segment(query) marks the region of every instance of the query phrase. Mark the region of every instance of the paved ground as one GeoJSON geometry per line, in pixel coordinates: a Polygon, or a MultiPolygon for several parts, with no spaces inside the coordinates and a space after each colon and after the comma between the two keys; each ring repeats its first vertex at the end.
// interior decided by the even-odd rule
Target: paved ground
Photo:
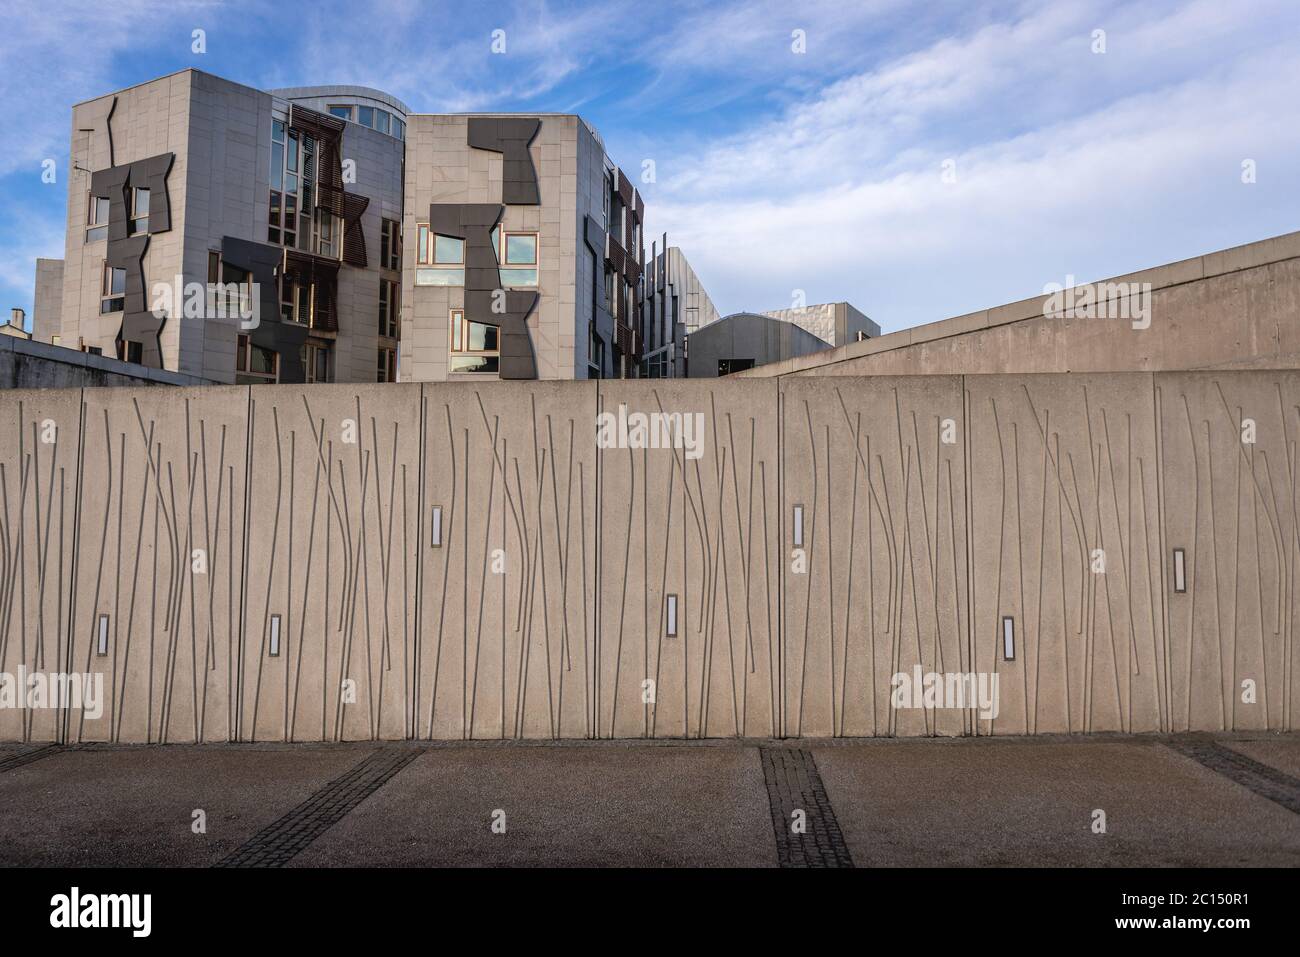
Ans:
{"type": "Polygon", "coordinates": [[[1300,735],[1247,735],[1182,738],[911,739],[820,742],[580,742],[560,744],[268,745],[50,748],[0,745],[0,865],[330,866],[385,865],[881,866],[886,865],[1300,865],[1300,735]],[[206,833],[193,832],[194,811],[206,812],[206,833]],[[1091,828],[1097,810],[1105,811],[1105,834],[1091,828]]]}

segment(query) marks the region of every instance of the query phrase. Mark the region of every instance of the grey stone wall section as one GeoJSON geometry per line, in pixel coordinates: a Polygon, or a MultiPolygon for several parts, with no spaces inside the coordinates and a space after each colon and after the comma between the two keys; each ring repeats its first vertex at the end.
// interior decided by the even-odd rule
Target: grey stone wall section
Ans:
{"type": "Polygon", "coordinates": [[[35,291],[32,324],[33,339],[46,343],[51,343],[54,336],[61,336],[61,321],[64,260],[39,258],[36,262],[35,291]]]}
{"type": "Polygon", "coordinates": [[[103,674],[104,716],[0,709],[0,740],[58,743],[669,737],[817,737],[1289,730],[1295,728],[1296,569],[1300,554],[1300,484],[1294,450],[1300,431],[1300,371],[1061,376],[840,377],[701,383],[686,380],[46,390],[7,393],[0,440],[0,666],[103,674]],[[970,702],[894,708],[892,677],[913,672],[996,674],[1000,686],[995,715],[970,702]],[[683,448],[596,447],[596,416],[700,415],[698,455],[683,448]],[[1174,588],[1173,551],[1186,554],[1186,590],[1174,588]],[[1015,622],[1014,654],[1002,648],[1002,619],[1015,622]],[[677,634],[667,627],[667,596],[677,596],[677,634]]]}

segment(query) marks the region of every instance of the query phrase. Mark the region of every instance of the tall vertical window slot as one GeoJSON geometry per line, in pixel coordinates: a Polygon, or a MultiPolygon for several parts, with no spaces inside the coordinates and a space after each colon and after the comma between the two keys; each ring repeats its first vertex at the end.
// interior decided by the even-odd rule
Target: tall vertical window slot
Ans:
{"type": "Polygon", "coordinates": [[[1185,593],[1187,590],[1185,560],[1185,549],[1176,547],[1173,551],[1173,584],[1175,593],[1185,593]]]}
{"type": "Polygon", "coordinates": [[[98,618],[97,643],[96,653],[100,656],[106,656],[108,653],[108,637],[109,615],[101,614],[98,618]]]}
{"type": "Polygon", "coordinates": [[[397,221],[383,218],[381,233],[381,248],[380,263],[383,268],[394,270],[400,269],[401,238],[400,225],[397,221]]]}
{"type": "Polygon", "coordinates": [[[1010,661],[1015,660],[1015,645],[1014,622],[1013,618],[1009,616],[1003,616],[1001,620],[1002,624],[1002,636],[1004,660],[1010,661]]]}
{"type": "Polygon", "coordinates": [[[795,505],[793,511],[793,542],[795,547],[803,547],[803,520],[804,510],[802,505],[795,505]]]}
{"type": "Polygon", "coordinates": [[[279,614],[271,615],[270,624],[270,630],[268,648],[268,655],[271,657],[278,657],[280,653],[281,616],[279,614]]]}
{"type": "Polygon", "coordinates": [[[399,314],[398,304],[399,286],[395,281],[380,279],[379,325],[379,336],[394,339],[398,338],[399,332],[398,318],[399,314]]]}
{"type": "Polygon", "coordinates": [[[667,622],[666,631],[667,637],[676,637],[678,634],[678,621],[677,594],[669,594],[666,599],[666,616],[667,622]]]}

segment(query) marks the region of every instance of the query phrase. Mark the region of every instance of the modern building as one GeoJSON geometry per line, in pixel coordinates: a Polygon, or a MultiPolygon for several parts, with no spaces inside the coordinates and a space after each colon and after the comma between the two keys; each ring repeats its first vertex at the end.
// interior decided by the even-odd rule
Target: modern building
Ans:
{"type": "Polygon", "coordinates": [[[698,328],[686,337],[686,376],[697,378],[723,376],[828,350],[847,343],[874,339],[880,335],[880,327],[848,302],[836,302],[761,313],[736,313],[698,328]]]}
{"type": "Polygon", "coordinates": [[[879,325],[849,303],[842,301],[777,310],[763,311],[759,314],[796,325],[806,330],[832,347],[839,347],[850,343],[878,337],[882,334],[879,325]]]}
{"type": "Polygon", "coordinates": [[[754,313],[735,313],[701,328],[687,338],[689,353],[686,372],[692,379],[724,376],[798,356],[804,356],[830,348],[828,343],[797,324],[754,313]]]}
{"type": "Polygon", "coordinates": [[[62,295],[55,295],[58,266],[39,262],[35,308],[41,340],[218,382],[374,381],[396,377],[405,109],[393,97],[361,87],[326,87],[267,92],[191,69],[74,105],[62,295]]]}
{"type": "Polygon", "coordinates": [[[37,262],[36,336],[43,341],[218,382],[396,381],[449,379],[633,377],[643,373],[643,199],[587,122],[572,114],[413,115],[401,101],[379,90],[350,86],[299,87],[262,91],[191,69],[78,104],[73,109],[65,259],[37,262]]]}
{"type": "Polygon", "coordinates": [[[641,331],[644,202],[636,187],[606,153],[600,136],[581,117],[570,114],[410,115],[408,118],[404,237],[401,366],[403,380],[572,379],[636,376],[644,347],[641,331]]]}
{"type": "Polygon", "coordinates": [[[700,328],[718,320],[720,315],[695,272],[679,247],[668,246],[666,233],[662,240],[664,252],[658,252],[658,244],[652,244],[652,253],[646,273],[643,328],[646,336],[646,351],[642,361],[641,376],[648,378],[684,377],[687,373],[686,338],[700,328]]]}

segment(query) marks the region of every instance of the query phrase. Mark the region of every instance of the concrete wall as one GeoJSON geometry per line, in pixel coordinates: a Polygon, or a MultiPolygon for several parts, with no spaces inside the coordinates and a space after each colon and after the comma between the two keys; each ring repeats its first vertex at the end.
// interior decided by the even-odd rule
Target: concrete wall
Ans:
{"type": "Polygon", "coordinates": [[[1298,232],[1090,284],[1096,289],[1115,283],[1151,284],[1150,325],[1142,329],[1126,318],[1050,318],[1044,314],[1050,298],[1045,295],[843,346],[813,357],[796,358],[742,374],[749,376],[816,375],[873,375],[1153,371],[1192,369],[1300,368],[1300,326],[1294,320],[1300,308],[1300,236],[1298,232]]]}
{"type": "Polygon", "coordinates": [[[178,373],[153,369],[107,356],[98,356],[61,346],[7,336],[0,336],[0,389],[47,389],[155,385],[205,385],[204,380],[178,373]]]}
{"type": "Polygon", "coordinates": [[[64,260],[37,258],[36,265],[32,327],[33,339],[50,344],[53,338],[61,336],[61,322],[64,260]]]}
{"type": "Polygon", "coordinates": [[[0,668],[103,672],[110,702],[103,718],[0,709],[0,737],[14,740],[157,741],[1012,734],[1293,728],[1300,504],[1294,442],[1300,434],[1300,371],[1080,375],[843,377],[693,383],[686,380],[54,390],[9,393],[0,420],[0,668]],[[982,718],[974,708],[892,708],[891,676],[921,670],[997,673],[999,712],[982,718]],[[699,413],[699,450],[597,447],[591,431],[599,413],[699,413]],[[1186,554],[1186,591],[1174,590],[1174,550],[1186,554]],[[1002,618],[1014,620],[1015,654],[1002,653],[1002,618]],[[666,596],[676,596],[679,629],[668,635],[666,596]],[[794,508],[802,508],[803,555],[795,553],[794,508]]]}

